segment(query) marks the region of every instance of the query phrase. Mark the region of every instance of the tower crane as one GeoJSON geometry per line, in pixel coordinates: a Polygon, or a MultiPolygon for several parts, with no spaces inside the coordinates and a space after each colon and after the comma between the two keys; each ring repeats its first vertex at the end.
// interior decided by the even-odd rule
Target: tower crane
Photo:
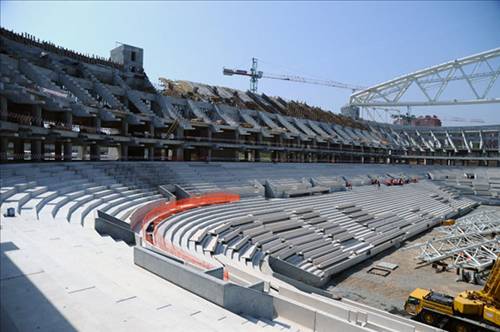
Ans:
{"type": "Polygon", "coordinates": [[[223,68],[223,74],[229,76],[235,75],[246,76],[250,77],[250,91],[256,94],[258,85],[258,80],[263,78],[287,81],[310,84],[319,85],[351,90],[353,92],[359,90],[363,90],[365,87],[358,86],[335,81],[331,80],[326,80],[307,78],[299,76],[278,74],[264,73],[263,71],[259,71],[257,67],[258,65],[258,58],[252,58],[252,66],[250,70],[235,69],[223,68]]]}

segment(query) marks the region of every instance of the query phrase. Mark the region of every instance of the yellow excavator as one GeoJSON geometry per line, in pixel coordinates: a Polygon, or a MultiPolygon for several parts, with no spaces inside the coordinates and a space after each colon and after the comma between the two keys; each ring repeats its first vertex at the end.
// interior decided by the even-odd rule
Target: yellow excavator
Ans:
{"type": "Polygon", "coordinates": [[[486,283],[482,290],[478,291],[465,291],[460,293],[454,297],[425,289],[417,288],[410,294],[404,308],[407,313],[426,324],[431,325],[451,331],[462,332],[489,331],[500,331],[500,255],[494,264],[486,283]]]}

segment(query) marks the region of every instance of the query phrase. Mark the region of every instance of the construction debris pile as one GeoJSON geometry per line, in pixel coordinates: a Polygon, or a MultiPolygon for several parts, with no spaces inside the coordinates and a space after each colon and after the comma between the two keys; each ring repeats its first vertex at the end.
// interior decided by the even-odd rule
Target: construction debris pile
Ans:
{"type": "Polygon", "coordinates": [[[176,81],[163,78],[159,78],[160,82],[162,86],[164,95],[182,98],[188,98],[197,101],[204,101],[214,103],[223,103],[235,107],[280,114],[287,116],[302,118],[312,120],[338,124],[355,128],[366,129],[363,124],[348,117],[336,114],[322,109],[318,107],[311,106],[305,103],[296,101],[286,101],[282,98],[253,93],[249,91],[245,92],[225,87],[212,86],[204,84],[180,80],[176,81]]]}
{"type": "Polygon", "coordinates": [[[492,210],[475,213],[458,219],[453,225],[441,227],[437,229],[442,235],[424,243],[415,244],[404,249],[415,248],[420,248],[421,252],[416,258],[424,265],[437,263],[444,264],[449,268],[457,268],[470,270],[478,272],[489,268],[495,261],[500,252],[500,237],[495,236],[500,233],[500,212],[492,210]]]}

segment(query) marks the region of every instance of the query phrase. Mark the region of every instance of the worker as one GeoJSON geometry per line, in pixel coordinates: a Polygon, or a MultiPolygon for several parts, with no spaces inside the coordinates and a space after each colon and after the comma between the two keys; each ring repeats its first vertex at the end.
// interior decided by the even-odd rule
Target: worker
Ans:
{"type": "Polygon", "coordinates": [[[346,184],[347,190],[352,190],[352,183],[349,181],[347,181],[346,184]]]}
{"type": "Polygon", "coordinates": [[[379,180],[377,178],[377,187],[379,190],[381,185],[379,180]]]}

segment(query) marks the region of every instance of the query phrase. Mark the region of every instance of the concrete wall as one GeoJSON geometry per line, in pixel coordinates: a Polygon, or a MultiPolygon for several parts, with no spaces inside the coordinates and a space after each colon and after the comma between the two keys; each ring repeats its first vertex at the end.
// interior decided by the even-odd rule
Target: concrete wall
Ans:
{"type": "MultiPolygon", "coordinates": [[[[347,299],[342,299],[342,303],[348,304],[359,309],[366,310],[369,314],[369,319],[374,320],[374,322],[385,322],[385,318],[395,321],[401,322],[407,324],[409,319],[400,316],[391,314],[383,310],[378,309],[358,302],[347,299]]],[[[433,332],[440,331],[440,329],[415,321],[410,322],[415,326],[417,331],[424,332],[433,332]]]]}
{"type": "Polygon", "coordinates": [[[208,274],[194,268],[169,259],[166,257],[141,247],[134,247],[134,263],[165,279],[174,283],[179,286],[188,290],[207,300],[238,314],[242,314],[269,319],[274,318],[273,297],[267,294],[251,288],[244,287],[225,281],[213,276],[218,274],[211,270],[208,274]]]}
{"type": "Polygon", "coordinates": [[[440,329],[420,324],[364,305],[357,306],[353,301],[346,302],[325,297],[315,294],[309,294],[291,288],[279,287],[278,294],[272,296],[264,292],[265,282],[257,282],[246,287],[222,280],[222,267],[206,271],[199,270],[142,247],[134,247],[134,263],[163,278],[235,313],[270,319],[277,317],[287,320],[300,328],[317,332],[336,331],[348,332],[363,331],[436,332],[440,329]]]}
{"type": "Polygon", "coordinates": [[[441,331],[437,328],[414,322],[405,318],[390,314],[386,312],[363,305],[359,305],[353,301],[341,301],[329,299],[321,296],[311,295],[291,289],[280,287],[279,294],[274,300],[276,312],[279,317],[285,317],[306,328],[316,331],[387,331],[412,332],[418,331],[427,332],[441,331]]]}
{"type": "Polygon", "coordinates": [[[135,245],[136,243],[135,234],[131,228],[129,223],[123,221],[98,210],[97,213],[98,215],[95,221],[94,229],[100,234],[110,235],[113,239],[117,240],[121,240],[125,242],[130,245],[135,245]]]}
{"type": "Polygon", "coordinates": [[[287,276],[294,279],[307,284],[312,285],[315,287],[321,287],[328,282],[329,278],[321,278],[315,275],[286,262],[280,259],[269,256],[268,261],[269,261],[269,265],[273,271],[285,276],[287,276]]]}
{"type": "Polygon", "coordinates": [[[327,332],[336,331],[349,332],[374,331],[360,325],[325,314],[317,311],[298,302],[291,301],[281,297],[274,297],[274,304],[277,315],[291,321],[296,324],[306,329],[317,332],[327,332]]]}

